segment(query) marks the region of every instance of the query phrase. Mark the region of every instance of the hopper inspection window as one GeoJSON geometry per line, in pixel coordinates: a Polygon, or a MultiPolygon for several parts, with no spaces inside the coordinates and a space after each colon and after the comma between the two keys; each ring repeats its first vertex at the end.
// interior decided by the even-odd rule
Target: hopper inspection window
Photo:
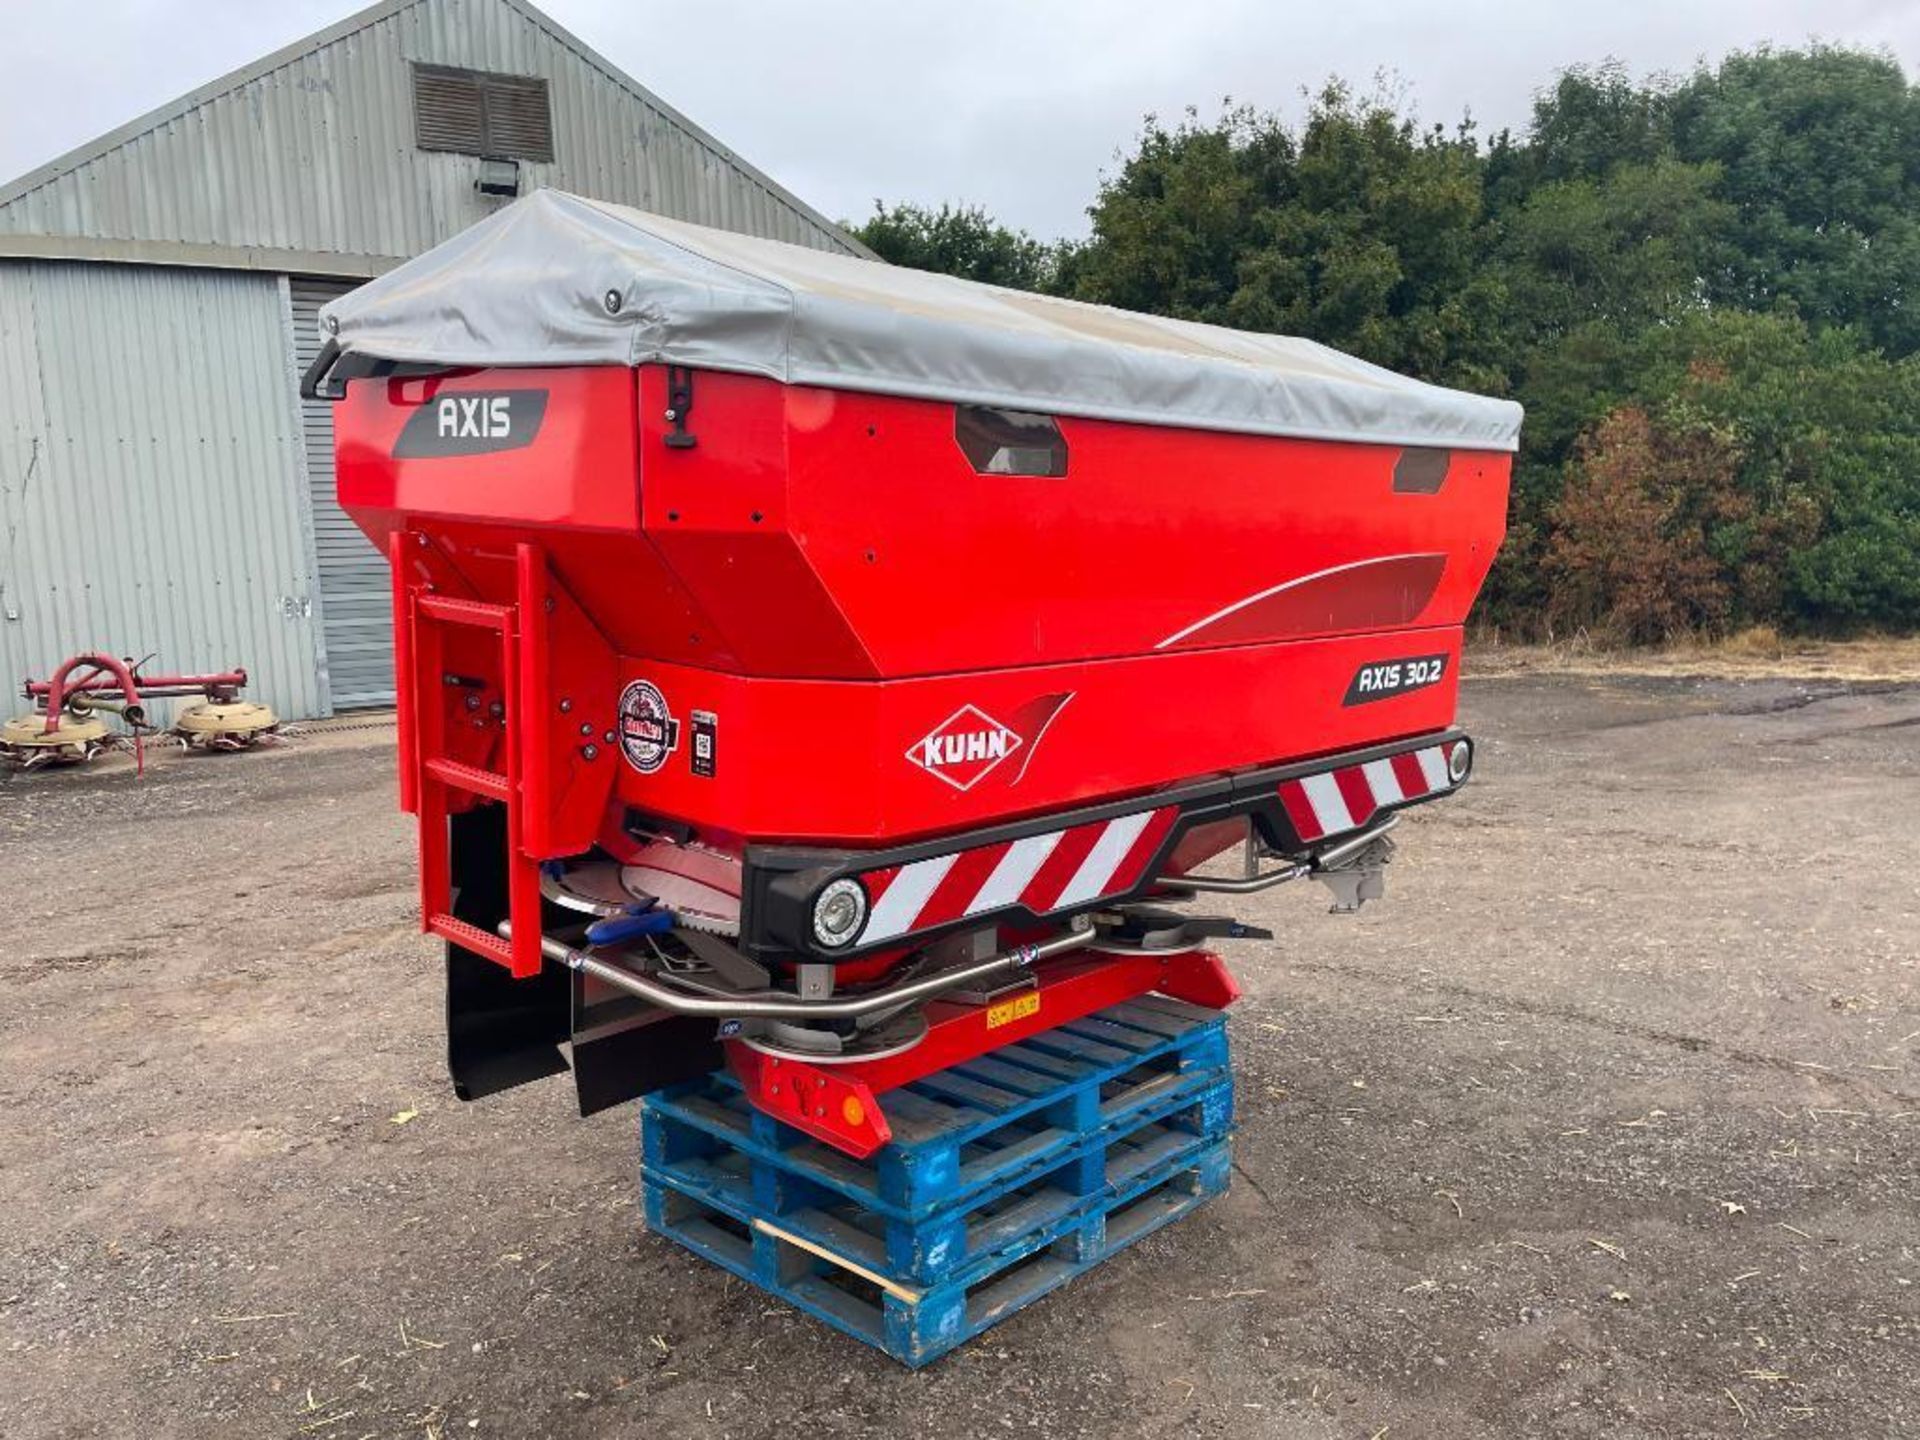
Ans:
{"type": "Polygon", "coordinates": [[[424,150],[459,152],[488,158],[546,162],[553,161],[553,136],[548,84],[546,79],[415,63],[413,67],[413,96],[417,146],[424,150]]]}
{"type": "Polygon", "coordinates": [[[956,441],[976,472],[984,474],[1044,477],[1064,476],[1067,471],[1067,443],[1052,415],[981,406],[957,406],[955,426],[956,441]]]}

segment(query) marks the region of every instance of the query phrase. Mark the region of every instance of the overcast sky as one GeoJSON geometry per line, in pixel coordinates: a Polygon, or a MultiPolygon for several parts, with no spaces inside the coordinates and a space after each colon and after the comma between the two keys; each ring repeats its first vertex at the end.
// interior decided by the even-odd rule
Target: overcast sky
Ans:
{"type": "MultiPolygon", "coordinates": [[[[1094,187],[1149,111],[1172,116],[1190,104],[1211,116],[1224,96],[1298,115],[1301,91],[1337,73],[1365,87],[1381,72],[1395,77],[1423,118],[1451,121],[1469,109],[1486,130],[1525,123],[1532,94],[1565,65],[1617,57],[1637,73],[1682,69],[1735,48],[1818,38],[1891,50],[1913,76],[1920,73],[1920,0],[1265,0],[973,0],[935,5],[904,0],[545,0],[543,8],[631,75],[831,217],[864,217],[875,200],[968,201],[1043,236],[1083,234],[1094,187]]],[[[0,0],[0,180],[11,178],[203,83],[362,8],[351,0],[0,0]]]]}

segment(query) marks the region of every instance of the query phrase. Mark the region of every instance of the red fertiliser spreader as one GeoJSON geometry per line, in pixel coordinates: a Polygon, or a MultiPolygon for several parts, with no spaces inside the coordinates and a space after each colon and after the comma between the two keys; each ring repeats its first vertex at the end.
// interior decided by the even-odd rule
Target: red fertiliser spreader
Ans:
{"type": "Polygon", "coordinates": [[[1312,876],[1347,910],[1377,895],[1400,811],[1454,793],[1472,772],[1473,742],[1453,726],[1464,620],[1501,542],[1519,407],[1415,382],[1316,345],[1045,298],[699,227],[544,191],[329,306],[306,392],[335,398],[340,501],[393,565],[402,805],[418,817],[423,927],[447,941],[451,1072],[468,1098],[573,1068],[585,1113],[728,1066],[758,1109],[856,1157],[888,1143],[890,1091],[1147,992],[1222,1008],[1238,991],[1212,940],[1256,932],[1198,906],[1312,876]]]}

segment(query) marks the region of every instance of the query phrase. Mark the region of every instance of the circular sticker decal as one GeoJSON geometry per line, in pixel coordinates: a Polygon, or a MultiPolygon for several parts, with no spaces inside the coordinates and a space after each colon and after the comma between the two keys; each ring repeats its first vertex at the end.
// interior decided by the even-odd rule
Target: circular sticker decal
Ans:
{"type": "Polygon", "coordinates": [[[641,774],[652,774],[661,769],[678,744],[679,724],[672,716],[665,697],[657,686],[647,680],[636,680],[627,685],[620,696],[617,714],[621,748],[628,762],[641,774]]]}

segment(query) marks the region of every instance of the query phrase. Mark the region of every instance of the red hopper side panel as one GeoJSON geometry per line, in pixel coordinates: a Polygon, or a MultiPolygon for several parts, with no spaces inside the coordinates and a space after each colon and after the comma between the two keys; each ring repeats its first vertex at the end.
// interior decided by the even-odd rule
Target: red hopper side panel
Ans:
{"type": "Polygon", "coordinates": [[[1284,439],[1059,417],[1064,474],[1009,474],[980,469],[958,443],[955,405],[779,384],[754,377],[697,372],[682,444],[669,420],[664,368],[472,371],[427,379],[354,381],[339,414],[341,501],[371,535],[416,534],[476,598],[511,601],[514,547],[536,541],[557,585],[616,659],[610,684],[587,645],[555,649],[555,689],[618,698],[568,718],[577,764],[628,805],[736,837],[869,844],[934,834],[1441,729],[1453,720],[1462,625],[1503,535],[1509,456],[1284,439]],[[539,423],[496,447],[484,433],[411,450],[404,437],[451,404],[456,428],[511,393],[510,405],[538,405],[539,423]]]}

